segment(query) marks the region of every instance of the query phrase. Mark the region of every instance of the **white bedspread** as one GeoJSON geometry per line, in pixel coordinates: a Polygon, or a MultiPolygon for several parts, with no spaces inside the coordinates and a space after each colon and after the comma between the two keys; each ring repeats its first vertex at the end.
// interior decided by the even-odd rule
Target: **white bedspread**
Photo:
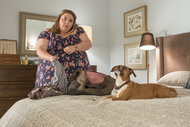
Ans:
{"type": "Polygon", "coordinates": [[[178,89],[179,96],[177,98],[157,99],[138,100],[122,101],[112,101],[108,99],[103,99],[106,97],[100,96],[92,96],[88,95],[74,96],[65,95],[46,98],[40,100],[36,100],[24,99],[19,101],[14,104],[0,120],[0,127],[190,127],[190,90],[186,90],[178,89]]]}

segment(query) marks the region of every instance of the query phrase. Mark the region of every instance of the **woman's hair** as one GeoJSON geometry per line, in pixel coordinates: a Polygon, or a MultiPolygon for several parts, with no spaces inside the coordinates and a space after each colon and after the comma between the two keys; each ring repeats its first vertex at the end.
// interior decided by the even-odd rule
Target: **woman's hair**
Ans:
{"type": "Polygon", "coordinates": [[[48,32],[52,32],[58,34],[60,34],[61,33],[59,25],[60,19],[63,14],[68,13],[72,15],[74,19],[73,24],[73,25],[69,31],[70,32],[77,28],[79,26],[76,24],[76,20],[77,18],[74,12],[70,10],[66,9],[62,10],[62,11],[57,18],[56,21],[52,27],[53,28],[48,29],[48,32]]]}

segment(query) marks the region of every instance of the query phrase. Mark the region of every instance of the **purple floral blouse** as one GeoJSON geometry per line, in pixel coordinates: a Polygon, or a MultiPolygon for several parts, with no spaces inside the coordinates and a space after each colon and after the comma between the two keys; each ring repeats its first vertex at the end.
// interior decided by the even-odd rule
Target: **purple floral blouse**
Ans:
{"type": "MultiPolygon", "coordinates": [[[[78,51],[71,54],[69,54],[65,53],[63,49],[68,46],[70,45],[74,45],[80,43],[81,41],[79,37],[81,33],[84,33],[84,31],[80,26],[77,30],[76,34],[72,35],[70,35],[64,38],[51,32],[43,31],[42,31],[38,37],[38,39],[43,38],[49,40],[47,52],[52,55],[55,56],[55,55],[59,57],[59,62],[64,66],[67,78],[69,79],[72,74],[72,72],[79,69],[92,71],[91,70],[90,65],[87,54],[85,51],[78,51]]],[[[52,79],[54,75],[54,69],[55,68],[51,67],[50,62],[45,60],[41,58],[39,58],[39,61],[36,76],[35,87],[39,86],[43,86],[48,84],[52,79]]]]}

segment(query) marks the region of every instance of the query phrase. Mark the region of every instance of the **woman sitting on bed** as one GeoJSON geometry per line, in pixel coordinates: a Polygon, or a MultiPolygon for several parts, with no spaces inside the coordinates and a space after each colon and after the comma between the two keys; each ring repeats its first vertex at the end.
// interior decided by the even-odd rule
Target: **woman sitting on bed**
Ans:
{"type": "Polygon", "coordinates": [[[64,66],[66,75],[68,79],[69,79],[74,71],[79,69],[84,70],[91,70],[89,62],[87,55],[85,51],[91,48],[91,42],[88,37],[84,30],[76,24],[76,16],[73,11],[69,10],[63,10],[59,15],[53,27],[45,31],[42,31],[38,37],[37,46],[37,54],[39,57],[39,62],[36,76],[35,87],[47,85],[52,79],[54,75],[54,68],[50,66],[52,60],[58,59],[59,62],[64,66]]]}

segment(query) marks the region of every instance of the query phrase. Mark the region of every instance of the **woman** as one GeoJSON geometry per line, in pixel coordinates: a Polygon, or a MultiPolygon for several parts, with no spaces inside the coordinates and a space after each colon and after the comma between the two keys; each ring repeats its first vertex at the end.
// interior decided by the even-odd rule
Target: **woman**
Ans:
{"type": "Polygon", "coordinates": [[[47,85],[52,79],[54,75],[54,69],[51,65],[51,61],[55,60],[53,59],[58,59],[59,62],[64,66],[67,78],[69,79],[72,74],[73,71],[80,69],[87,70],[91,70],[89,62],[87,55],[85,51],[89,49],[92,46],[90,41],[87,35],[83,29],[76,24],[76,15],[70,10],[63,10],[59,15],[53,27],[45,31],[42,31],[39,36],[38,39],[36,47],[37,49],[37,54],[39,57],[39,62],[36,77],[35,87],[47,85]]]}

